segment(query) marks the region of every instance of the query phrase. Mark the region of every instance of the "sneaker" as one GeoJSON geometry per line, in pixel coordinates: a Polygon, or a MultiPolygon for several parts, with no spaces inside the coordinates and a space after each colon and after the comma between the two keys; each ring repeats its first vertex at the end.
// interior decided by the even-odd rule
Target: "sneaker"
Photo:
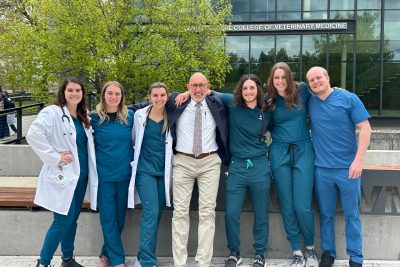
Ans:
{"type": "Polygon", "coordinates": [[[321,261],[319,265],[319,267],[332,267],[333,264],[335,260],[334,257],[331,256],[329,251],[325,251],[321,256],[321,261]]]}
{"type": "Polygon", "coordinates": [[[290,266],[295,267],[305,267],[306,265],[305,260],[303,255],[293,254],[293,258],[292,265],[290,266]]]}
{"type": "Polygon", "coordinates": [[[266,263],[265,259],[263,255],[255,255],[255,257],[252,264],[252,267],[266,267],[266,263]]]}
{"type": "MultiPolygon", "coordinates": [[[[40,259],[37,259],[37,263],[36,263],[35,267],[40,267],[40,259]]],[[[45,265],[43,266],[48,267],[48,265],[45,265]]]]}
{"type": "Polygon", "coordinates": [[[110,262],[107,256],[102,255],[96,263],[95,267],[107,267],[111,266],[110,263],[110,262]]]}
{"type": "Polygon", "coordinates": [[[10,139],[10,136],[9,136],[2,138],[1,141],[6,141],[10,139]]]}
{"type": "Polygon", "coordinates": [[[349,263],[349,267],[362,267],[362,263],[353,262],[350,258],[349,263]]]}
{"type": "Polygon", "coordinates": [[[84,267],[84,266],[76,262],[74,258],[70,258],[72,259],[63,260],[65,259],[62,260],[61,267],[84,267]]]}
{"type": "Polygon", "coordinates": [[[225,263],[225,267],[236,267],[241,264],[242,260],[242,257],[241,257],[239,252],[231,252],[229,257],[228,258],[225,263]]]}
{"type": "Polygon", "coordinates": [[[306,249],[304,255],[306,262],[306,266],[309,267],[317,267],[318,265],[318,261],[316,253],[314,249],[306,249]]]}

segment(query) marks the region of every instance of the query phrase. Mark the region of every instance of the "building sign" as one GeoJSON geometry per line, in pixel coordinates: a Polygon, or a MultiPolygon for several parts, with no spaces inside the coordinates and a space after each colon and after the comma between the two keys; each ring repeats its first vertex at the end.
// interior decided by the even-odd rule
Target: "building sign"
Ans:
{"type": "Polygon", "coordinates": [[[226,31],[229,32],[269,32],[302,31],[354,31],[354,21],[342,21],[328,22],[304,22],[282,23],[269,23],[247,24],[236,24],[228,25],[226,31]]]}

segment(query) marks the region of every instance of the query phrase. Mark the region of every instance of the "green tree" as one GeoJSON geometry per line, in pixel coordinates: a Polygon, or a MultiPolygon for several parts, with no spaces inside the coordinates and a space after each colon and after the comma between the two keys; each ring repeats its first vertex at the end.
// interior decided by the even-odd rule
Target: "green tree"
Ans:
{"type": "Polygon", "coordinates": [[[230,18],[230,4],[226,1],[197,0],[193,1],[179,0],[26,0],[0,0],[0,67],[7,81],[12,84],[22,84],[27,88],[32,88],[36,96],[47,96],[49,85],[67,76],[82,76],[93,89],[98,91],[107,80],[118,80],[124,84],[133,98],[138,99],[144,96],[149,85],[156,81],[163,81],[173,90],[184,90],[189,76],[195,71],[202,71],[208,75],[213,86],[220,89],[223,85],[225,74],[229,69],[228,57],[224,53],[225,22],[230,18]]]}

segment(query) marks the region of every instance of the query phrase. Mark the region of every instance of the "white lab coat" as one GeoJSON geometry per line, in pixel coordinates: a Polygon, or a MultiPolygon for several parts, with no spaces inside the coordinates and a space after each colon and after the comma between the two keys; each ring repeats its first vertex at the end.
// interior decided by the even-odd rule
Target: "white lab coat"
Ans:
{"type": "MultiPolygon", "coordinates": [[[[151,105],[146,107],[135,112],[134,117],[134,129],[135,133],[134,152],[134,159],[131,163],[132,169],[132,175],[129,187],[128,200],[128,208],[134,208],[134,205],[140,203],[140,200],[137,192],[135,189],[135,180],[138,162],[140,154],[145,128],[145,123],[147,118],[147,114],[149,109],[151,105]]],[[[165,168],[164,172],[165,186],[165,194],[166,206],[171,207],[170,194],[171,172],[172,148],[172,137],[168,129],[166,133],[165,152],[165,168]]]]}
{"type": "MultiPolygon", "coordinates": [[[[65,118],[62,120],[63,113],[61,107],[56,105],[50,105],[42,110],[31,125],[27,134],[26,138],[31,147],[44,163],[39,176],[34,203],[56,213],[67,215],[69,210],[76,186],[79,178],[80,172],[78,153],[76,142],[76,130],[72,119],[66,107],[63,108],[66,115],[69,119],[65,118]],[[58,177],[61,172],[58,166],[61,158],[59,153],[65,151],[71,151],[73,159],[71,163],[63,166],[63,172],[64,179],[60,180],[58,177]]],[[[88,186],[86,192],[85,199],[90,201],[90,205],[91,209],[96,210],[97,204],[97,193],[98,183],[95,154],[93,139],[92,128],[84,128],[88,139],[88,153],[89,157],[88,162],[88,186]]]]}

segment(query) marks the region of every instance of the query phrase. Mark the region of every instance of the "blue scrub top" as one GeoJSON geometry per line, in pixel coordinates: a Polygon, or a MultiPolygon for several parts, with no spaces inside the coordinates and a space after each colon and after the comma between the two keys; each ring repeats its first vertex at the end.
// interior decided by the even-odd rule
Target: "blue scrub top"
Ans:
{"type": "Polygon", "coordinates": [[[100,124],[100,117],[96,114],[90,114],[91,122],[94,132],[94,137],[96,157],[96,161],[99,180],[104,181],[125,181],[130,179],[131,175],[131,166],[130,164],[133,159],[133,155],[132,132],[134,112],[128,109],[128,114],[127,123],[122,123],[117,119],[106,120],[100,124]]]}
{"type": "Polygon", "coordinates": [[[88,147],[87,145],[88,139],[85,132],[84,127],[81,120],[72,116],[71,115],[76,131],[76,142],[78,151],[78,155],[80,168],[80,177],[84,177],[88,176],[88,147]]]}
{"type": "Polygon", "coordinates": [[[233,106],[233,95],[231,94],[219,93],[220,100],[229,108],[229,145],[232,156],[236,158],[249,159],[267,155],[267,145],[264,138],[261,136],[266,134],[268,127],[271,122],[271,113],[267,111],[262,112],[257,106],[253,109],[245,107],[245,108],[238,106],[233,106]]]}
{"type": "Polygon", "coordinates": [[[157,123],[153,119],[147,118],[141,148],[138,164],[137,171],[139,173],[145,173],[152,176],[164,176],[165,158],[165,140],[166,136],[164,131],[162,134],[162,128],[164,123],[164,119],[157,123]]]}
{"type": "Polygon", "coordinates": [[[309,109],[311,121],[311,134],[315,152],[315,165],[320,167],[333,168],[349,168],[355,157],[358,148],[356,136],[356,126],[357,124],[370,118],[370,116],[359,98],[355,94],[339,88],[333,88],[333,91],[324,101],[314,95],[309,99],[309,109]]]}
{"type": "Polygon", "coordinates": [[[278,95],[276,99],[276,106],[272,113],[273,125],[273,129],[271,134],[272,142],[291,143],[301,142],[305,140],[310,139],[310,135],[309,130],[307,124],[308,102],[311,95],[312,95],[308,87],[305,83],[300,83],[298,89],[298,94],[301,102],[301,106],[297,107],[295,106],[291,109],[286,107],[284,101],[284,97],[278,95]]]}

